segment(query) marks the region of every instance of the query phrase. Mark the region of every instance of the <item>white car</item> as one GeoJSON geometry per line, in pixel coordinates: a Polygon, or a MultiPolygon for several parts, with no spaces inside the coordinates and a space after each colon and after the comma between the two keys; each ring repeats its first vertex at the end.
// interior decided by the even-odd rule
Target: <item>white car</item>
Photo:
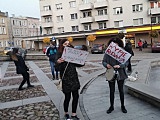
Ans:
{"type": "Polygon", "coordinates": [[[15,47],[5,47],[3,51],[4,54],[6,54],[11,51],[13,51],[11,50],[15,47]]]}

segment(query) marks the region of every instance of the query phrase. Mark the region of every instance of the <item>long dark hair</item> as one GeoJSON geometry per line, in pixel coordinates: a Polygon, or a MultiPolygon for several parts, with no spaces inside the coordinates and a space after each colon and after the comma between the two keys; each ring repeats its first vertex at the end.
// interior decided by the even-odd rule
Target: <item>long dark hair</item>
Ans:
{"type": "MultiPolygon", "coordinates": [[[[63,53],[64,48],[63,43],[64,43],[68,40],[67,39],[64,39],[60,40],[60,45],[59,43],[58,51],[61,53],[63,53]]],[[[73,48],[74,46],[69,43],[70,46],[68,46],[73,48]]]]}
{"type": "Polygon", "coordinates": [[[111,42],[117,43],[119,47],[124,48],[124,44],[122,40],[120,38],[116,37],[115,38],[111,38],[109,42],[108,41],[108,46],[109,46],[111,42]]]}
{"type": "Polygon", "coordinates": [[[17,48],[13,48],[12,51],[11,56],[12,60],[17,61],[18,61],[17,54],[19,49],[17,48]]]}

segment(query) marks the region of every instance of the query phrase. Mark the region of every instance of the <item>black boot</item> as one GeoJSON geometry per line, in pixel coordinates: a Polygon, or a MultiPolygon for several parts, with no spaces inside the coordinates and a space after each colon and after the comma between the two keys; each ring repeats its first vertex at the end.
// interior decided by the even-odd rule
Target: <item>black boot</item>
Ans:
{"type": "Polygon", "coordinates": [[[112,107],[111,105],[107,111],[108,114],[111,113],[114,109],[113,105],[112,107]]]}
{"type": "Polygon", "coordinates": [[[121,106],[121,109],[123,113],[127,113],[127,111],[125,107],[126,106],[121,106]]]}
{"type": "Polygon", "coordinates": [[[35,86],[33,85],[31,85],[31,84],[27,86],[27,88],[31,88],[35,86]]]}

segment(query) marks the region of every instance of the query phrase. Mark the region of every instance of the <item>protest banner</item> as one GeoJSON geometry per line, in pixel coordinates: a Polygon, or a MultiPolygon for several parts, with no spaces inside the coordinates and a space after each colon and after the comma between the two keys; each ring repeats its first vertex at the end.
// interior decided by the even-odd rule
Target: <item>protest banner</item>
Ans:
{"type": "Polygon", "coordinates": [[[113,42],[111,42],[109,46],[107,48],[105,52],[105,53],[109,55],[121,63],[125,63],[131,56],[131,54],[126,51],[113,42]]]}
{"type": "Polygon", "coordinates": [[[86,59],[89,53],[89,52],[82,50],[80,50],[68,47],[65,47],[63,52],[62,57],[65,61],[73,63],[75,63],[79,64],[84,65],[86,59]]]}

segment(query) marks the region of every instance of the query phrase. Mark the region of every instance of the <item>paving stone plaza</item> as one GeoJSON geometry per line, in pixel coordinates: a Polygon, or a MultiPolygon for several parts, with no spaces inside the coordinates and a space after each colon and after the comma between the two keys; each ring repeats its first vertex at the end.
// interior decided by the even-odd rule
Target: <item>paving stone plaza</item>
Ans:
{"type": "MultiPolygon", "coordinates": [[[[22,91],[18,91],[18,87],[22,79],[21,75],[16,74],[14,63],[11,61],[1,61],[0,64],[1,70],[1,74],[3,77],[0,82],[0,120],[59,120],[63,119],[63,101],[64,97],[62,92],[58,90],[55,85],[56,80],[51,80],[52,77],[48,60],[34,60],[36,61],[27,60],[26,63],[30,70],[29,72],[30,74],[31,83],[36,86],[33,88],[27,88],[22,91]]],[[[101,63],[102,57],[103,59],[103,54],[90,54],[88,58],[84,67],[78,69],[79,77],[81,85],[80,94],[79,104],[77,112],[79,117],[83,120],[160,120],[160,108],[152,105],[137,98],[132,96],[125,91],[125,102],[126,108],[129,112],[126,114],[122,113],[120,109],[120,105],[119,94],[116,88],[115,105],[115,109],[112,114],[107,114],[106,111],[109,106],[109,90],[108,85],[103,74],[105,71],[101,63]]],[[[148,49],[141,52],[135,49],[135,55],[132,59],[132,66],[134,70],[135,70],[140,61],[156,59],[160,57],[160,53],[150,53],[148,49]]],[[[148,82],[148,85],[155,87],[158,91],[160,88],[159,86],[160,82],[158,76],[160,68],[160,61],[152,63],[151,70],[148,82]],[[154,82],[150,82],[153,78],[154,82]]],[[[138,75],[141,76],[141,74],[138,75]]]]}

